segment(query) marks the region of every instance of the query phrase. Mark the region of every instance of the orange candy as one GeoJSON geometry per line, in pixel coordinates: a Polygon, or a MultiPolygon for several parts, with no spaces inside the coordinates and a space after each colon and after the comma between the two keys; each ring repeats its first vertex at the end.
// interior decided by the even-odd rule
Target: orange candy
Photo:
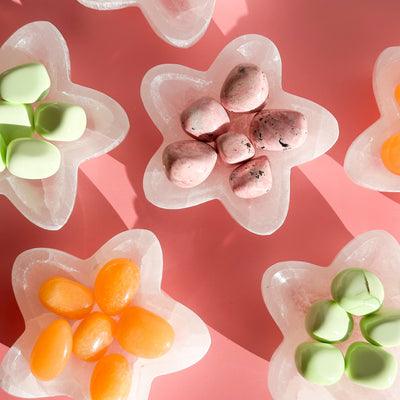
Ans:
{"type": "Polygon", "coordinates": [[[71,354],[72,344],[72,331],[68,322],[62,319],[58,319],[45,328],[36,342],[31,354],[30,363],[30,368],[33,375],[38,379],[43,381],[47,381],[55,378],[63,371],[66,366],[71,354]]]}
{"type": "Polygon", "coordinates": [[[100,312],[93,312],[82,321],[77,328],[73,336],[73,343],[72,352],[79,358],[85,361],[97,361],[104,355],[113,340],[115,332],[116,322],[110,317],[100,312]]]}
{"type": "Polygon", "coordinates": [[[166,320],[155,314],[138,306],[133,306],[126,309],[121,316],[117,324],[116,332],[116,336],[119,343],[125,350],[136,356],[144,358],[157,358],[169,351],[172,346],[174,339],[174,331],[172,327],[166,320]]]}
{"type": "Polygon", "coordinates": [[[388,170],[395,174],[400,175],[400,133],[396,133],[398,134],[393,135],[386,140],[383,145],[381,151],[381,156],[383,163],[388,170]]]}
{"type": "Polygon", "coordinates": [[[124,400],[128,397],[130,389],[132,377],[132,374],[130,366],[126,358],[119,354],[109,354],[100,359],[94,368],[90,384],[91,400],[124,400]]]}
{"type": "Polygon", "coordinates": [[[131,302],[139,286],[140,276],[140,271],[137,265],[131,260],[123,258],[118,258],[110,261],[102,267],[96,278],[94,289],[95,300],[103,312],[109,315],[117,315],[123,311],[131,302]]]}
{"type": "Polygon", "coordinates": [[[71,319],[79,319],[83,318],[91,312],[94,304],[94,296],[91,290],[80,284],[64,277],[52,277],[44,282],[40,288],[39,293],[39,298],[42,303],[47,309],[60,316],[71,319]]]}

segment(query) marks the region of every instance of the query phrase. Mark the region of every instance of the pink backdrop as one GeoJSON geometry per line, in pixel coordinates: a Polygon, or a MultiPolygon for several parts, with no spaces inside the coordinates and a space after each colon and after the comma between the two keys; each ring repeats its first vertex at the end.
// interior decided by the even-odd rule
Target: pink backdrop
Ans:
{"type": "MultiPolygon", "coordinates": [[[[376,58],[387,47],[400,45],[400,2],[396,0],[379,1],[375,0],[217,0],[213,18],[207,32],[199,42],[189,49],[173,48],[155,35],[139,9],[135,7],[112,11],[97,11],[86,8],[74,0],[0,0],[0,44],[23,25],[38,20],[48,20],[58,28],[66,40],[70,51],[72,81],[106,93],[120,103],[130,118],[131,128],[124,142],[108,154],[84,163],[79,170],[77,199],[71,218],[61,230],[53,232],[38,228],[25,219],[6,198],[0,196],[0,248],[1,256],[0,283],[0,331],[1,353],[5,352],[25,329],[11,288],[11,269],[16,256],[28,248],[45,247],[60,249],[81,258],[88,258],[104,243],[119,232],[133,228],[145,228],[155,233],[162,246],[164,258],[163,291],[195,311],[208,325],[212,340],[210,351],[198,364],[186,370],[157,378],[152,385],[149,400],[270,399],[267,378],[269,361],[282,336],[263,303],[260,287],[262,274],[271,264],[286,260],[301,260],[320,265],[328,265],[340,249],[357,234],[374,229],[385,229],[400,241],[400,195],[375,192],[357,186],[346,177],[342,166],[347,149],[354,139],[379,117],[372,89],[372,71],[376,58]],[[162,138],[145,111],[139,93],[142,77],[153,66],[164,63],[182,64],[198,70],[207,69],[221,49],[233,39],[247,33],[258,33],[271,39],[278,47],[282,60],[284,90],[319,103],[337,118],[340,130],[339,140],[329,152],[317,159],[292,170],[290,209],[284,225],[271,236],[257,236],[240,227],[217,201],[182,210],[164,210],[151,205],[144,196],[142,183],[145,166],[161,143],[162,138]]],[[[1,392],[1,399],[12,398],[1,392]]]]}

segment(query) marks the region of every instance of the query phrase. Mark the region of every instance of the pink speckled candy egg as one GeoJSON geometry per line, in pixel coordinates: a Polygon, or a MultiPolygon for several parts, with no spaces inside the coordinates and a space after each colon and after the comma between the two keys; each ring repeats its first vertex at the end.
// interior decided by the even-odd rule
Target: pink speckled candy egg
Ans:
{"type": "Polygon", "coordinates": [[[307,135],[307,122],[305,116],[299,112],[291,110],[262,110],[254,116],[250,125],[250,137],[255,148],[276,151],[288,150],[296,148],[302,145],[306,139],[307,135]]]}
{"type": "Polygon", "coordinates": [[[168,179],[176,185],[183,188],[188,188],[196,186],[203,182],[211,173],[215,165],[217,158],[217,154],[213,147],[203,142],[194,140],[184,140],[172,143],[165,148],[163,155],[163,162],[168,179]]]}
{"type": "Polygon", "coordinates": [[[221,158],[225,163],[232,164],[244,161],[249,159],[254,156],[255,152],[254,148],[248,137],[244,134],[239,132],[229,132],[219,136],[216,141],[217,149],[219,154],[221,158]]]}
{"type": "Polygon", "coordinates": [[[271,189],[272,183],[272,174],[270,164],[267,156],[263,155],[248,161],[240,165],[235,169],[232,172],[229,179],[232,190],[238,197],[245,198],[254,198],[265,194],[271,189]]]}
{"type": "Polygon", "coordinates": [[[216,136],[227,131],[229,127],[230,121],[228,114],[219,102],[210,97],[203,97],[193,103],[182,112],[181,117],[182,128],[190,135],[195,138],[204,141],[210,141],[214,140],[216,136]]]}
{"type": "Polygon", "coordinates": [[[258,109],[264,104],[268,96],[269,91],[269,87],[267,79],[263,71],[256,65],[248,63],[245,63],[236,65],[228,75],[222,86],[220,97],[222,105],[228,110],[234,112],[249,112],[258,109]]]}

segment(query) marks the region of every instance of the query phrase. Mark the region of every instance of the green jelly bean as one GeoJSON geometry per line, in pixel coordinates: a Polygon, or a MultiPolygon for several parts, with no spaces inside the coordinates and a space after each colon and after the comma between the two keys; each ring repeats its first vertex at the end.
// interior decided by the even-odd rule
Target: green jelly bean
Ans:
{"type": "Polygon", "coordinates": [[[346,353],[345,360],[345,372],[347,377],[354,382],[365,387],[381,390],[391,387],[396,377],[397,371],[397,362],[393,355],[382,348],[366,342],[355,342],[350,345],[346,353]]]}
{"type": "Polygon", "coordinates": [[[345,366],[343,354],[341,352],[336,346],[327,343],[313,342],[304,342],[297,347],[295,353],[295,362],[298,372],[306,379],[314,384],[323,385],[330,385],[339,381],[343,375],[345,366]]]}
{"type": "Polygon", "coordinates": [[[331,293],[334,300],[349,313],[359,316],[365,315],[377,311],[382,305],[384,297],[384,289],[382,284],[378,277],[373,273],[363,268],[351,268],[341,271],[333,280],[331,286],[331,293]]]}
{"type": "Polygon", "coordinates": [[[7,147],[5,142],[1,134],[0,135],[0,172],[2,172],[6,167],[6,155],[7,147]]]}
{"type": "Polygon", "coordinates": [[[400,308],[389,307],[387,308],[383,308],[375,313],[367,315],[361,319],[360,324],[361,331],[365,339],[371,343],[376,345],[388,347],[396,346],[400,345],[400,308]]]}
{"type": "Polygon", "coordinates": [[[0,75],[0,98],[10,102],[31,104],[44,98],[49,91],[51,82],[47,71],[44,65],[38,62],[33,62],[20,65],[5,71],[0,75]]]}
{"type": "Polygon", "coordinates": [[[7,167],[12,174],[18,177],[26,179],[44,179],[56,173],[60,165],[61,157],[59,149],[51,143],[33,138],[20,138],[12,141],[9,145],[7,151],[7,167]]]}
{"type": "Polygon", "coordinates": [[[79,139],[85,131],[87,121],[85,111],[81,106],[63,102],[44,102],[35,110],[35,129],[39,135],[49,140],[56,141],[71,141],[79,139]]]}
{"type": "Polygon", "coordinates": [[[33,123],[33,109],[31,105],[21,104],[16,104],[3,101],[0,101],[0,133],[7,144],[16,138],[27,137],[32,137],[34,132],[33,123]]]}
{"type": "Polygon", "coordinates": [[[335,302],[333,300],[323,299],[312,304],[308,310],[305,319],[305,326],[308,333],[311,337],[317,340],[330,343],[344,341],[350,336],[353,329],[353,318],[341,307],[335,302]]]}

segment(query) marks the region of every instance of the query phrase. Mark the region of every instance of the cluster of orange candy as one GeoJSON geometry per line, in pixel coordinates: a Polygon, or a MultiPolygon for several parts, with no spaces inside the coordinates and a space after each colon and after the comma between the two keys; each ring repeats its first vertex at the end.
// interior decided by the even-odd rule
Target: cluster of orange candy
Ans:
{"type": "Polygon", "coordinates": [[[33,375],[40,380],[47,381],[56,378],[66,367],[72,353],[81,360],[89,362],[97,362],[93,371],[90,384],[90,392],[92,400],[123,400],[127,398],[130,390],[132,373],[128,360],[122,355],[117,353],[105,355],[115,337],[122,348],[135,356],[145,358],[157,358],[166,353],[172,346],[174,339],[174,330],[168,322],[159,316],[143,308],[130,305],[138,289],[140,280],[140,270],[134,262],[125,258],[117,258],[106,263],[97,274],[93,291],[74,281],[63,277],[55,276],[45,281],[39,289],[39,298],[44,307],[62,318],[56,320],[43,330],[35,344],[30,359],[30,368],[33,375]],[[82,320],[73,333],[70,323],[65,319],[82,320]],[[92,312],[95,302],[101,310],[92,312]],[[119,321],[113,320],[118,315],[119,321]]]}

